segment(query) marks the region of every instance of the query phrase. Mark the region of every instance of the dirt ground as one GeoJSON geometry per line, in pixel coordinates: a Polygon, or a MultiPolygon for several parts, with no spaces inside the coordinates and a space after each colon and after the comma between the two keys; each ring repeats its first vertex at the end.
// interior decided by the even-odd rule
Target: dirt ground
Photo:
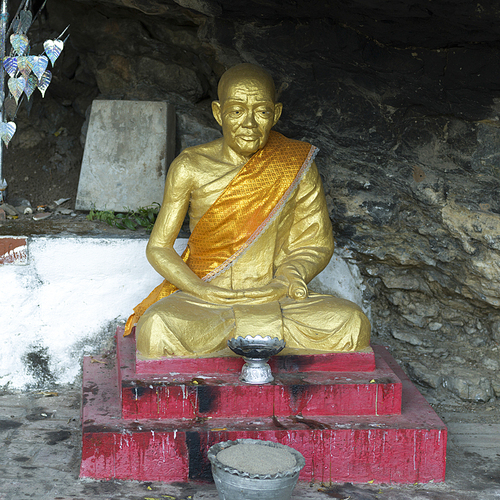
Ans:
{"type": "Polygon", "coordinates": [[[49,107],[55,108],[56,119],[48,116],[47,109],[38,103],[34,105],[29,117],[23,112],[17,121],[18,130],[7,150],[4,147],[3,176],[8,182],[6,202],[15,206],[22,200],[28,200],[33,208],[42,205],[48,205],[62,198],[71,198],[67,206],[74,208],[77,191],[83,151],[80,139],[83,118],[53,102],[49,102],[49,107]]]}

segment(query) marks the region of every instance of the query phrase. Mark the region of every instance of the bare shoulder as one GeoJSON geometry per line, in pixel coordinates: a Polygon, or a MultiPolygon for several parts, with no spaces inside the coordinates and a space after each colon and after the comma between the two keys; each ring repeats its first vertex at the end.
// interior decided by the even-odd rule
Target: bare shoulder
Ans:
{"type": "Polygon", "coordinates": [[[184,179],[187,180],[196,174],[196,167],[199,163],[200,154],[198,151],[199,146],[184,149],[174,160],[173,160],[168,169],[168,174],[167,179],[176,180],[184,179]]]}
{"type": "Polygon", "coordinates": [[[181,152],[177,159],[185,165],[185,167],[189,167],[195,171],[204,170],[204,167],[210,163],[219,161],[222,144],[222,139],[217,139],[217,140],[207,143],[187,148],[181,152]]]}
{"type": "Polygon", "coordinates": [[[171,203],[174,201],[188,197],[193,187],[194,180],[196,177],[196,171],[194,171],[193,166],[196,163],[187,151],[183,151],[173,160],[168,169],[165,186],[165,194],[164,201],[171,203]]]}
{"type": "Polygon", "coordinates": [[[214,161],[217,155],[217,150],[219,141],[214,141],[209,143],[195,146],[184,149],[171,163],[168,170],[166,185],[166,191],[174,189],[178,192],[190,191],[198,187],[199,180],[204,177],[204,175],[214,161]]]}

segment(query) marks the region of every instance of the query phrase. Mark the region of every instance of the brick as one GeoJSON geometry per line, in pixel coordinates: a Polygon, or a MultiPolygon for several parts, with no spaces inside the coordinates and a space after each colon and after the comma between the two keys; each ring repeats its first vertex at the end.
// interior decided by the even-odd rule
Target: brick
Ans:
{"type": "Polygon", "coordinates": [[[0,236],[0,265],[27,265],[28,261],[27,246],[27,237],[22,237],[0,236]]]}

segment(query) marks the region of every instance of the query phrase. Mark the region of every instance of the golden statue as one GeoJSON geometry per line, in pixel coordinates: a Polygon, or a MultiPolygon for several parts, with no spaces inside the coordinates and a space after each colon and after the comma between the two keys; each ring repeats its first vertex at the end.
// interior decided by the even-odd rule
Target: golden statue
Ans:
{"type": "Polygon", "coordinates": [[[210,356],[230,353],[226,340],[236,336],[258,335],[284,338],[287,347],[283,353],[329,352],[361,350],[369,346],[370,324],[360,308],[349,300],[308,292],[307,283],[328,264],[334,249],[332,230],[320,177],[314,159],[317,149],[305,142],[291,140],[271,130],[280,118],[283,104],[275,102],[274,80],[261,68],[250,64],[240,64],[230,69],[222,76],[218,88],[219,101],[212,102],[212,111],[223,132],[221,139],[184,150],[171,164],[167,175],[164,199],[147,247],[148,261],[166,279],[134,311],[127,324],[126,335],[137,321],[136,338],[138,352],[147,359],[167,356],[210,356]],[[173,246],[188,211],[191,233],[186,251],[179,257],[173,246]]]}

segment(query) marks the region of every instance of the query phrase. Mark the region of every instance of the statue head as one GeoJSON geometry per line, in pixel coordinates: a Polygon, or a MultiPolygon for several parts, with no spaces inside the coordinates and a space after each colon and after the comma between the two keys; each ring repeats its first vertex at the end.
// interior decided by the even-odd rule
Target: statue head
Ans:
{"type": "Polygon", "coordinates": [[[275,102],[276,92],[273,80],[269,74],[259,66],[244,63],[233,67],[226,71],[221,78],[218,87],[218,94],[219,100],[212,103],[212,110],[215,118],[222,127],[224,145],[240,156],[247,158],[265,146],[271,129],[278,121],[282,111],[282,104],[275,102]]]}

